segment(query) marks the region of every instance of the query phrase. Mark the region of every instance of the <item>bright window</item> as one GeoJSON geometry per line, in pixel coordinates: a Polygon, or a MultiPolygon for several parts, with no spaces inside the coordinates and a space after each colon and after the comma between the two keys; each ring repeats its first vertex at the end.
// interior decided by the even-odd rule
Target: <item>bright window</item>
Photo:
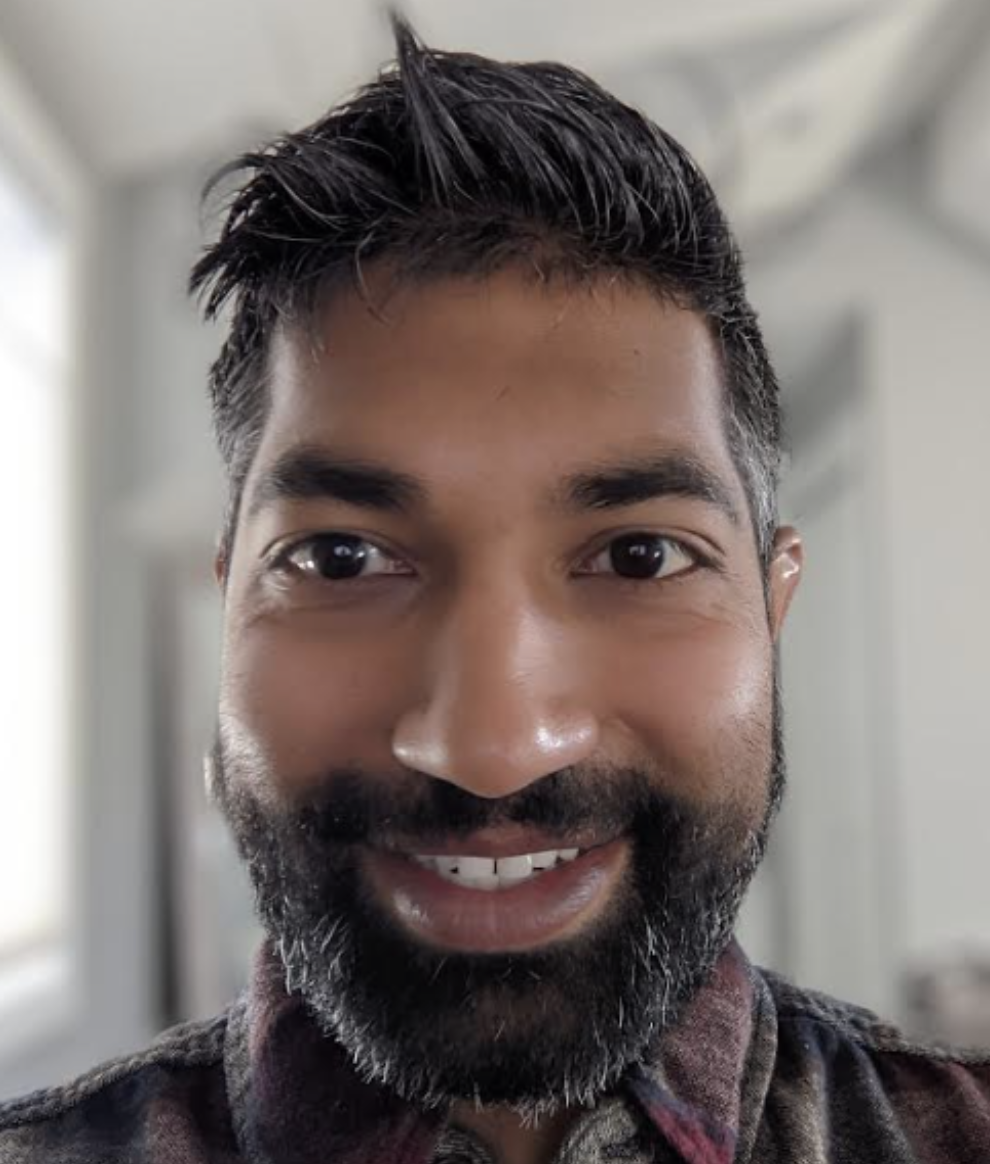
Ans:
{"type": "Polygon", "coordinates": [[[24,956],[41,954],[64,944],[67,914],[69,770],[72,758],[68,754],[70,652],[68,643],[71,576],[69,507],[67,350],[68,250],[64,225],[4,156],[0,156],[0,492],[3,513],[0,567],[0,964],[10,965],[24,956]]]}

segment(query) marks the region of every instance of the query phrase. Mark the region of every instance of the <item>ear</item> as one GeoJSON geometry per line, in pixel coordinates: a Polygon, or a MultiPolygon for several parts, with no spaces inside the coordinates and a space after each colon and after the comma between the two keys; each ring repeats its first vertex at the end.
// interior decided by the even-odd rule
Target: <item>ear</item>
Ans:
{"type": "Polygon", "coordinates": [[[770,560],[768,582],[768,599],[771,634],[773,641],[777,642],[793,597],[799,583],[804,560],[803,542],[797,530],[789,526],[783,526],[776,531],[770,560]]]}
{"type": "Polygon", "coordinates": [[[221,592],[225,592],[229,563],[226,549],[222,541],[218,545],[215,554],[213,564],[213,574],[217,585],[221,592]]]}
{"type": "Polygon", "coordinates": [[[203,765],[204,785],[207,802],[211,805],[216,805],[216,774],[213,753],[211,749],[203,755],[203,765]]]}

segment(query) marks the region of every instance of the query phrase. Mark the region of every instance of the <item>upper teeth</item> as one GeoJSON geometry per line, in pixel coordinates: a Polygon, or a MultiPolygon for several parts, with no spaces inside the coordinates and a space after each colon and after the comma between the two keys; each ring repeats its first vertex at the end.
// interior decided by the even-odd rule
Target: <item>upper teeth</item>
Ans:
{"type": "Polygon", "coordinates": [[[437,873],[443,878],[469,888],[488,890],[493,890],[517,884],[553,867],[559,863],[574,860],[579,854],[578,848],[572,848],[497,858],[470,856],[413,855],[413,860],[437,873]]]}

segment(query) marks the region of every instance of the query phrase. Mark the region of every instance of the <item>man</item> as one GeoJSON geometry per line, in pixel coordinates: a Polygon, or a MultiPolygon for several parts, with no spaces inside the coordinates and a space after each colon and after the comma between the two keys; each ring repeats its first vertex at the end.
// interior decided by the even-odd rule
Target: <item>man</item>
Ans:
{"type": "Polygon", "coordinates": [[[573,70],[429,52],[397,21],[398,66],[315,125],[237,163],[246,174],[218,239],[192,273],[210,316],[232,306],[231,327],[211,384],[231,500],[215,568],[225,604],[222,690],[208,780],[250,870],[267,936],[246,995],[217,1020],[168,1031],[148,1051],[2,1109],[0,1160],[328,1162],[543,1164],[552,1161],[969,1162],[990,1157],[990,1062],[911,1045],[867,1012],[803,991],[751,966],[731,936],[739,905],[760,858],[785,785],[774,649],[802,568],[799,536],[775,521],[779,436],[777,387],[742,280],[739,255],[709,186],[679,145],[573,70]]]}

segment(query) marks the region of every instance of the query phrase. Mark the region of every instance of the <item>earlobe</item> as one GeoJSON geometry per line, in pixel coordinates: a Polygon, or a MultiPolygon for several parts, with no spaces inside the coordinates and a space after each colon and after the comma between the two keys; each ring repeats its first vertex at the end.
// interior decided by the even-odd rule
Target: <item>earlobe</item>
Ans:
{"type": "Polygon", "coordinates": [[[800,580],[804,559],[803,541],[797,530],[789,525],[776,530],[769,570],[769,609],[772,639],[777,642],[792,600],[800,580]]]}

